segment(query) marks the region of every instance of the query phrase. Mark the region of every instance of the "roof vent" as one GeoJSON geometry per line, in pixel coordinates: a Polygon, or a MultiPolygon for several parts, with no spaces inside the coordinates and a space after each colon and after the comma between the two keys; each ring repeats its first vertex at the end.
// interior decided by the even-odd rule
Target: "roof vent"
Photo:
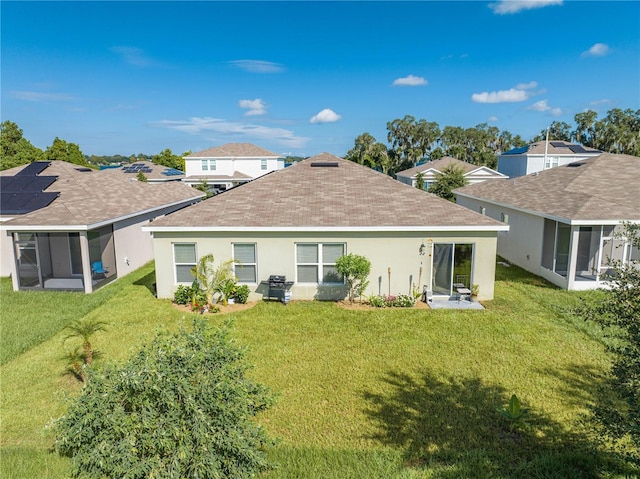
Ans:
{"type": "Polygon", "coordinates": [[[92,170],[91,168],[85,167],[78,167],[80,168],[75,168],[77,171],[82,172],[91,172],[92,170]]]}
{"type": "Polygon", "coordinates": [[[340,163],[336,162],[313,162],[309,165],[312,167],[319,167],[323,168],[332,167],[338,167],[340,163]]]}
{"type": "Polygon", "coordinates": [[[566,165],[568,167],[579,167],[585,164],[584,162],[574,162],[566,165]]]}

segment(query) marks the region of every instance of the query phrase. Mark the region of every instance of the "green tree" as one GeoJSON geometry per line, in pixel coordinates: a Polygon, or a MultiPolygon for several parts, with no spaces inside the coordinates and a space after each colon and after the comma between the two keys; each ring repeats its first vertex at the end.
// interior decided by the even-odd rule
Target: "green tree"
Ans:
{"type": "Polygon", "coordinates": [[[371,168],[379,170],[388,175],[393,165],[390,160],[386,146],[378,141],[371,135],[365,132],[357,137],[354,143],[354,147],[347,152],[344,158],[356,163],[367,166],[371,168]]]}
{"type": "Polygon", "coordinates": [[[84,352],[84,361],[87,366],[91,365],[93,361],[94,353],[93,347],[91,343],[91,339],[94,334],[105,329],[105,322],[86,318],[84,319],[76,319],[64,329],[70,331],[65,338],[65,341],[73,338],[78,338],[82,341],[82,345],[84,352]]]}
{"type": "Polygon", "coordinates": [[[417,189],[424,190],[425,188],[425,184],[424,175],[422,172],[418,172],[416,176],[416,182],[415,186],[417,189]]]}
{"type": "Polygon", "coordinates": [[[35,161],[41,161],[45,159],[44,152],[40,149],[32,145],[28,140],[23,137],[23,132],[16,123],[7,120],[0,123],[0,170],[3,170],[26,164],[35,161]]]}
{"type": "Polygon", "coordinates": [[[368,278],[371,268],[371,263],[366,257],[350,253],[339,257],[336,261],[336,269],[344,278],[349,288],[349,297],[350,303],[353,303],[356,295],[362,298],[362,294],[369,283],[368,278]]]}
{"type": "Polygon", "coordinates": [[[188,151],[184,153],[183,152],[183,156],[174,155],[171,149],[167,148],[158,154],[153,156],[152,159],[153,163],[171,168],[174,168],[180,171],[185,171],[185,163],[184,156],[187,156],[191,153],[188,151]]]}
{"type": "Polygon", "coordinates": [[[573,141],[573,136],[571,128],[571,125],[565,122],[553,121],[548,128],[541,131],[540,134],[535,137],[530,141],[537,142],[546,140],[548,130],[548,136],[549,140],[557,140],[571,142],[573,141]]]}
{"type": "Polygon", "coordinates": [[[455,195],[453,192],[454,189],[467,185],[467,180],[464,176],[464,170],[461,168],[454,165],[450,165],[442,169],[441,173],[436,173],[436,181],[430,185],[428,191],[450,201],[455,202],[455,195]]]}
{"type": "Polygon", "coordinates": [[[81,151],[78,145],[74,143],[70,143],[57,137],[56,136],[51,146],[47,147],[45,154],[45,158],[48,160],[59,160],[83,166],[90,166],[87,160],[81,151]]]}
{"type": "Polygon", "coordinates": [[[416,121],[414,117],[410,115],[406,115],[401,119],[396,119],[387,123],[387,139],[396,153],[401,163],[397,168],[410,167],[415,166],[422,158],[426,157],[440,136],[440,129],[437,123],[433,122],[429,122],[423,119],[416,121]]]}
{"type": "Polygon", "coordinates": [[[640,465],[640,259],[640,224],[626,223],[619,237],[624,238],[630,243],[631,260],[627,263],[611,259],[612,271],[608,278],[611,286],[603,291],[604,298],[593,304],[588,304],[578,310],[578,314],[588,320],[598,322],[611,340],[608,344],[608,349],[612,355],[610,378],[602,387],[602,401],[594,406],[594,418],[604,434],[617,439],[629,439],[636,450],[623,449],[625,455],[634,463],[640,465]]]}
{"type": "Polygon", "coordinates": [[[264,449],[270,442],[263,429],[253,422],[255,415],[271,406],[272,397],[266,388],[247,377],[248,366],[243,350],[237,347],[230,338],[229,326],[216,330],[209,329],[204,321],[196,321],[191,331],[182,330],[172,335],[159,335],[122,366],[108,365],[99,371],[89,370],[89,379],[80,396],[71,403],[65,415],[54,422],[55,448],[59,454],[72,458],[71,477],[150,478],[190,478],[213,479],[254,477],[269,466],[264,449]]]}

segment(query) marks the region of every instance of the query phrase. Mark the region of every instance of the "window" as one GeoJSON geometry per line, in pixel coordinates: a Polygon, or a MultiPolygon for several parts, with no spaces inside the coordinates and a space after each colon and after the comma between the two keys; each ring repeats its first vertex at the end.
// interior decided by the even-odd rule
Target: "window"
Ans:
{"type": "Polygon", "coordinates": [[[304,283],[343,283],[343,278],[337,271],[335,267],[336,260],[345,253],[345,244],[341,243],[300,243],[296,245],[296,258],[297,282],[304,283]]]}
{"type": "Polygon", "coordinates": [[[482,206],[480,206],[479,209],[479,213],[483,215],[486,215],[486,208],[482,206]]]}
{"type": "Polygon", "coordinates": [[[201,161],[201,167],[202,171],[208,171],[208,160],[204,159],[202,160],[201,161]]]}
{"type": "Polygon", "coordinates": [[[233,256],[235,261],[234,266],[234,273],[240,283],[257,283],[256,245],[253,243],[235,243],[233,246],[233,256]]]}
{"type": "Polygon", "coordinates": [[[545,160],[545,169],[553,168],[558,166],[558,157],[547,157],[545,160]]]}
{"type": "Polygon", "coordinates": [[[210,159],[209,162],[209,170],[211,171],[215,171],[216,169],[216,160],[214,159],[210,159]]]}
{"type": "Polygon", "coordinates": [[[267,159],[261,159],[261,170],[266,170],[267,168],[267,159]]]}
{"type": "Polygon", "coordinates": [[[504,213],[501,213],[501,221],[506,224],[509,224],[509,215],[504,213]]]}
{"type": "Polygon", "coordinates": [[[191,284],[195,278],[191,272],[191,269],[196,266],[196,247],[195,243],[174,243],[174,258],[176,283],[187,283],[191,284]]]}

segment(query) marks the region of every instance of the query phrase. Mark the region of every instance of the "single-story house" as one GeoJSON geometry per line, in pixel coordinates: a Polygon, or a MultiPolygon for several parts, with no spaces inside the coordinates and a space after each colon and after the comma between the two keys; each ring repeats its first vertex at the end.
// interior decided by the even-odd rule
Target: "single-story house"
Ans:
{"type": "Polygon", "coordinates": [[[421,172],[424,183],[424,189],[428,190],[429,186],[437,180],[437,175],[442,173],[445,168],[452,166],[459,168],[464,172],[464,177],[469,184],[473,184],[492,179],[504,179],[508,177],[505,175],[485,166],[480,166],[476,165],[450,157],[446,156],[437,160],[429,161],[412,168],[398,172],[396,175],[398,181],[409,185],[415,187],[418,176],[421,172]]]}
{"type": "Polygon", "coordinates": [[[268,293],[265,283],[271,275],[283,276],[292,283],[292,299],[343,299],[346,294],[344,280],[336,273],[335,262],[340,256],[350,253],[365,256],[373,265],[365,295],[392,294],[409,294],[426,286],[433,290],[434,299],[450,297],[455,294],[454,283],[463,282],[466,286],[479,285],[479,299],[493,299],[497,234],[509,228],[502,223],[415,188],[404,185],[388,176],[352,162],[324,153],[230,190],[153,222],[144,228],[153,234],[156,268],[157,295],[170,299],[179,285],[190,285],[193,279],[190,270],[205,254],[214,254],[217,263],[235,259],[235,276],[252,290],[250,299],[258,300],[268,293]]]}
{"type": "Polygon", "coordinates": [[[229,143],[224,145],[211,148],[184,156],[186,177],[182,180],[193,186],[205,182],[217,191],[222,191],[250,181],[263,175],[285,167],[284,157],[258,146],[248,143],[229,143]]]}
{"type": "Polygon", "coordinates": [[[142,231],[141,226],[167,214],[199,201],[204,194],[179,181],[156,183],[137,181],[135,175],[119,169],[96,170],[61,161],[47,161],[32,163],[0,172],[1,187],[0,220],[0,247],[2,251],[2,276],[12,276],[14,290],[51,289],[78,290],[88,293],[138,268],[153,258],[153,245],[150,233],[142,231]]]}
{"type": "Polygon", "coordinates": [[[627,262],[640,258],[639,252],[620,236],[622,222],[640,223],[640,184],[636,178],[640,167],[640,158],[622,154],[602,154],[597,156],[518,178],[470,185],[456,190],[458,204],[509,224],[510,229],[498,235],[497,253],[510,262],[544,278],[564,289],[575,290],[593,289],[606,285],[604,274],[610,269],[610,259],[616,259],[627,262]]]}
{"type": "Polygon", "coordinates": [[[515,148],[505,152],[498,156],[498,172],[512,178],[527,175],[567,164],[584,159],[600,155],[602,151],[565,141],[543,140],[521,147],[515,148]]]}

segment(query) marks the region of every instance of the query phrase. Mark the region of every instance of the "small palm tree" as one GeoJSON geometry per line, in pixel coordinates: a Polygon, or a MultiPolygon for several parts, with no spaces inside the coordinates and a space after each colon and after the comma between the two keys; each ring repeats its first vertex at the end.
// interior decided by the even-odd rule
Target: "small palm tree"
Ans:
{"type": "Polygon", "coordinates": [[[236,279],[233,272],[234,260],[229,260],[222,263],[216,268],[214,266],[214,257],[211,253],[200,257],[197,265],[191,270],[196,278],[199,285],[206,295],[208,305],[213,306],[219,300],[225,301],[225,293],[231,281],[235,286],[236,279]]]}
{"type": "Polygon", "coordinates": [[[99,331],[104,331],[106,322],[90,319],[77,319],[65,328],[71,332],[64,338],[65,341],[72,338],[80,338],[83,342],[82,346],[84,351],[84,361],[85,365],[91,365],[94,356],[94,352],[90,340],[92,335],[99,331]]]}

